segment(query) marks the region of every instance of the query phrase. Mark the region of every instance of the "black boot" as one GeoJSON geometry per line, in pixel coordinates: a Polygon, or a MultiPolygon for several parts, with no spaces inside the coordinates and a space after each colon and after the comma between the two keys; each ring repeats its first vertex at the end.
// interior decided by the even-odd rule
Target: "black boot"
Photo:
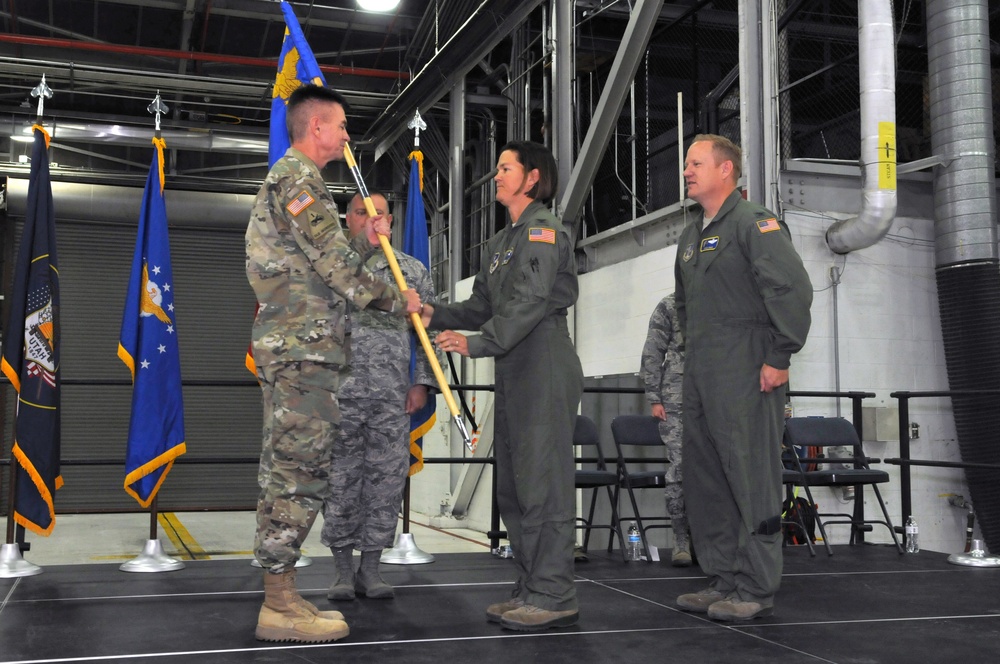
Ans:
{"type": "Polygon", "coordinates": [[[355,584],[356,592],[372,599],[385,599],[394,597],[394,588],[384,581],[379,574],[379,569],[381,550],[375,551],[363,551],[361,557],[361,563],[355,584]]]}
{"type": "Polygon", "coordinates": [[[335,564],[335,578],[328,591],[327,596],[328,600],[354,600],[356,596],[355,591],[355,574],[353,566],[353,547],[331,548],[335,564]]]}

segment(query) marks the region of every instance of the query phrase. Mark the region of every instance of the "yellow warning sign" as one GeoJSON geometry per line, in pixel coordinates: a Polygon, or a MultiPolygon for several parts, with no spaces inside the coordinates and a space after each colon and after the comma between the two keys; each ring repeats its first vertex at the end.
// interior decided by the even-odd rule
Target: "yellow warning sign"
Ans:
{"type": "Polygon", "coordinates": [[[879,168],[878,189],[890,189],[894,190],[897,188],[896,175],[897,160],[896,153],[896,126],[894,122],[878,122],[878,129],[879,144],[877,160],[879,168]]]}

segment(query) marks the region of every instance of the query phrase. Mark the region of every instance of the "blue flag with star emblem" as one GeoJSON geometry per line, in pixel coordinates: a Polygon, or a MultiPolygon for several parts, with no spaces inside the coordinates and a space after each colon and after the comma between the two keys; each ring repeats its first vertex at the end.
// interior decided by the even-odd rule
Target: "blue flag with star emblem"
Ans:
{"type": "Polygon", "coordinates": [[[35,125],[25,218],[15,270],[14,284],[10,293],[8,319],[4,329],[2,369],[18,393],[14,442],[12,453],[17,462],[16,487],[13,509],[14,521],[40,535],[48,536],[55,525],[54,492],[62,486],[60,471],[60,354],[59,277],[56,256],[56,242],[48,153],[49,136],[42,126],[35,125]]]}
{"type": "Polygon", "coordinates": [[[151,504],[177,457],[186,452],[180,364],[166,212],[163,194],[163,139],[153,138],[156,149],[144,192],[138,227],[138,233],[121,328],[118,356],[132,372],[133,394],[126,457],[125,490],[145,508],[151,504]]]}

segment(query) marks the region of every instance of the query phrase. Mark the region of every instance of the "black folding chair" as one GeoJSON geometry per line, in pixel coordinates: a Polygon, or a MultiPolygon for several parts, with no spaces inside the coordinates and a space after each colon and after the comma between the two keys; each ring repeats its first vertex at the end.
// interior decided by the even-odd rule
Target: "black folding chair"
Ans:
{"type": "Polygon", "coordinates": [[[851,486],[855,488],[856,497],[853,514],[835,513],[818,513],[816,522],[824,541],[828,541],[824,526],[834,524],[847,524],[851,526],[851,545],[862,541],[861,533],[871,531],[874,523],[887,527],[899,554],[904,552],[878,487],[879,484],[888,483],[890,479],[886,471],[869,468],[869,458],[865,455],[860,437],[854,425],[846,419],[837,417],[798,417],[787,419],[785,423],[784,444],[789,448],[814,446],[821,449],[841,446],[851,451],[851,455],[845,458],[836,458],[837,464],[849,464],[853,467],[822,468],[818,470],[803,470],[803,463],[811,461],[828,461],[823,454],[817,459],[801,459],[798,454],[791,454],[796,471],[801,475],[794,483],[804,488],[809,502],[815,504],[810,489],[817,486],[840,487],[851,486]],[[865,518],[862,496],[865,486],[870,486],[881,509],[884,520],[865,518]]]}
{"type": "Polygon", "coordinates": [[[585,466],[575,470],[575,488],[583,490],[592,490],[588,517],[577,517],[577,528],[585,531],[582,549],[585,553],[588,549],[591,530],[596,528],[609,530],[609,552],[613,543],[612,534],[617,535],[623,558],[625,554],[624,538],[621,530],[617,507],[617,498],[618,474],[617,469],[608,469],[600,442],[598,430],[594,422],[586,416],[578,415],[575,424],[573,443],[579,449],[576,459],[578,466],[585,466]],[[611,515],[611,525],[593,524],[598,495],[601,488],[605,490],[609,503],[611,515]]]}
{"type": "MultiPolygon", "coordinates": [[[[650,552],[645,530],[656,527],[670,527],[670,523],[646,525],[639,511],[635,495],[635,490],[652,488],[661,490],[661,497],[666,484],[666,448],[660,436],[658,419],[650,415],[623,415],[612,419],[611,428],[618,456],[618,469],[620,476],[620,486],[625,489],[631,503],[634,517],[641,536],[644,550],[650,552]],[[659,458],[643,459],[641,463],[634,461],[627,461],[626,451],[637,453],[641,449],[648,449],[655,448],[663,455],[659,458]],[[643,469],[636,469],[636,465],[641,465],[643,469]]],[[[670,519],[665,513],[665,503],[662,503],[664,516],[646,516],[645,521],[670,519]]],[[[647,555],[647,560],[651,561],[651,556],[647,555]]]]}

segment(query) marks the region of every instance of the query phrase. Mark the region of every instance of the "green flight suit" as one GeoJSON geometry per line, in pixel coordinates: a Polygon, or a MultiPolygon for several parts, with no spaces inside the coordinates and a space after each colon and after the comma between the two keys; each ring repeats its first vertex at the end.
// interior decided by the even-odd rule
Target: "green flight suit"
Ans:
{"type": "Polygon", "coordinates": [[[464,302],[436,306],[430,327],[437,329],[481,330],[482,335],[469,337],[470,357],[495,357],[495,418],[494,441],[498,503],[520,574],[513,595],[539,608],[556,611],[578,610],[573,575],[573,550],[575,539],[575,498],[572,438],[583,385],[582,368],[567,329],[566,312],[579,296],[575,260],[570,233],[543,205],[534,201],[525,209],[516,225],[510,225],[489,240],[484,251],[484,266],[475,278],[472,296],[464,302]]]}
{"type": "Polygon", "coordinates": [[[712,588],[740,600],[770,602],[779,587],[782,563],[780,521],[781,487],[780,449],[786,386],[765,393],[760,390],[760,371],[763,364],[779,369],[788,369],[791,355],[804,345],[809,328],[812,286],[786,226],[764,207],[745,201],[736,190],[726,200],[713,221],[703,231],[701,217],[682,231],[675,266],[676,306],[686,344],[683,392],[683,486],[695,551],[712,588]]]}

